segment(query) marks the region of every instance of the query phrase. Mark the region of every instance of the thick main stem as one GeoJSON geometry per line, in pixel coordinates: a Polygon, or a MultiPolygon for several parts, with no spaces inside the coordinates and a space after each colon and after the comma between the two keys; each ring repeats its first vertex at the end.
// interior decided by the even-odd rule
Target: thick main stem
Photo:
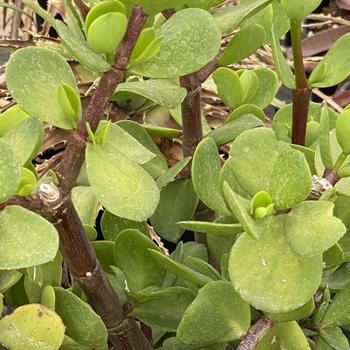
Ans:
{"type": "Polygon", "coordinates": [[[292,143],[304,146],[305,144],[305,139],[310,100],[311,95],[311,91],[308,87],[307,77],[306,77],[302,51],[302,40],[301,23],[298,23],[291,21],[291,27],[292,45],[294,61],[295,75],[296,88],[293,92],[293,112],[292,135],[292,143]]]}
{"type": "Polygon", "coordinates": [[[250,329],[247,334],[243,337],[242,336],[241,342],[237,350],[253,350],[261,340],[273,326],[275,322],[265,316],[264,316],[258,320],[250,329]]]}
{"type": "Polygon", "coordinates": [[[97,259],[90,241],[87,236],[69,195],[64,196],[52,183],[51,190],[61,194],[55,202],[51,202],[43,199],[45,210],[44,208],[43,214],[48,220],[54,224],[59,234],[60,240],[60,250],[74,278],[78,283],[87,297],[89,303],[97,314],[100,315],[105,324],[108,331],[109,339],[115,349],[151,350],[152,348],[145,338],[135,322],[124,316],[123,308],[116,294],[107,280],[97,259]]]}

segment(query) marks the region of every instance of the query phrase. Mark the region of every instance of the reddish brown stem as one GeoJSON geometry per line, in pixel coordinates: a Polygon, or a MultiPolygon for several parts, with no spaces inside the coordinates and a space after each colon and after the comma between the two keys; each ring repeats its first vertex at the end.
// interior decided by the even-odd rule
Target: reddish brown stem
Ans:
{"type": "Polygon", "coordinates": [[[293,112],[292,143],[295,144],[304,146],[305,142],[307,123],[308,114],[311,95],[311,90],[307,88],[299,89],[293,90],[293,112]]]}

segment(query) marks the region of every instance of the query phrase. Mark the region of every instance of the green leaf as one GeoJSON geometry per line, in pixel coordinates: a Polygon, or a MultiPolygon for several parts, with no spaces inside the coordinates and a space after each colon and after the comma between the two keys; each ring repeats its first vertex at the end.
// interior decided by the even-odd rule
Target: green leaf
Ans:
{"type": "Polygon", "coordinates": [[[191,290],[181,287],[170,287],[172,288],[158,289],[151,289],[138,292],[136,298],[137,300],[135,306],[132,311],[132,315],[151,327],[157,327],[166,331],[176,331],[184,313],[195,297],[191,290]]]}
{"type": "Polygon", "coordinates": [[[295,22],[300,23],[304,20],[305,17],[311,13],[321,4],[322,0],[294,0],[293,2],[286,0],[281,0],[281,4],[285,11],[287,15],[291,20],[295,22]]]}
{"type": "Polygon", "coordinates": [[[98,53],[103,53],[109,55],[114,54],[121,41],[125,35],[128,23],[128,20],[125,14],[121,13],[114,12],[110,12],[104,14],[100,16],[91,23],[87,32],[87,42],[92,49],[98,53]]]}
{"type": "Polygon", "coordinates": [[[218,94],[220,98],[225,104],[227,106],[233,109],[238,108],[243,102],[244,95],[242,83],[238,75],[235,71],[228,68],[221,67],[216,70],[213,74],[214,81],[217,86],[218,94]]]}
{"type": "Polygon", "coordinates": [[[76,125],[70,118],[64,116],[64,112],[56,95],[56,91],[60,84],[64,83],[70,85],[78,96],[79,94],[74,75],[68,64],[62,56],[55,52],[47,49],[35,47],[28,47],[17,50],[10,58],[6,67],[6,78],[7,86],[12,96],[19,105],[29,114],[34,116],[55,126],[65,129],[73,129],[76,125]]]}
{"type": "Polygon", "coordinates": [[[285,322],[277,323],[263,338],[260,342],[255,348],[255,350],[278,350],[282,349],[295,350],[311,350],[307,339],[302,330],[297,323],[298,322],[292,321],[294,322],[285,322]]]}
{"type": "Polygon", "coordinates": [[[0,137],[3,137],[10,129],[14,128],[23,121],[28,118],[29,118],[29,115],[21,109],[18,105],[15,105],[7,109],[4,112],[0,113],[0,137]]]}
{"type": "Polygon", "coordinates": [[[203,67],[216,56],[219,50],[221,42],[221,35],[211,15],[205,11],[200,9],[191,8],[177,12],[157,30],[157,36],[162,38],[161,48],[158,54],[143,64],[131,67],[134,74],[158,78],[172,78],[191,73],[196,71],[203,67]],[[182,37],[182,41],[177,39],[182,37]]]}
{"type": "Polygon", "coordinates": [[[224,121],[224,125],[242,116],[247,115],[252,115],[256,117],[262,121],[264,121],[265,117],[265,114],[263,110],[259,107],[253,104],[246,104],[237,108],[232,112],[228,115],[224,121]]]}
{"type": "Polygon", "coordinates": [[[0,212],[0,269],[6,270],[26,267],[38,265],[51,261],[55,258],[58,248],[58,235],[56,229],[47,221],[38,215],[33,213],[28,210],[18,206],[9,206],[0,212]]]}
{"type": "Polygon", "coordinates": [[[91,24],[99,17],[105,14],[110,13],[119,13],[126,14],[126,9],[123,3],[117,0],[110,0],[106,1],[100,2],[93,6],[88,13],[85,20],[85,25],[86,31],[88,31],[90,27],[91,24]]]}
{"type": "Polygon", "coordinates": [[[314,299],[312,298],[304,305],[296,309],[286,313],[276,313],[278,314],[266,313],[269,318],[279,322],[284,322],[289,321],[300,320],[306,318],[308,318],[312,313],[315,307],[314,299]]]}
{"type": "Polygon", "coordinates": [[[107,345],[107,330],[102,320],[91,308],[91,307],[74,294],[62,288],[54,287],[56,298],[56,311],[62,319],[66,327],[66,334],[80,344],[92,347],[102,347],[107,345]]]}
{"type": "Polygon", "coordinates": [[[58,253],[53,261],[40,265],[31,267],[26,269],[26,274],[24,278],[24,288],[29,301],[32,303],[36,303],[40,302],[42,294],[43,288],[48,285],[55,286],[60,286],[62,281],[62,256],[58,253]]]}
{"type": "Polygon", "coordinates": [[[98,202],[95,196],[91,187],[85,186],[79,186],[73,188],[71,194],[72,200],[75,208],[83,224],[94,226],[96,218],[98,211],[98,202]]]}
{"type": "Polygon", "coordinates": [[[318,337],[316,343],[316,350],[349,350],[349,342],[347,338],[339,327],[332,327],[334,328],[321,329],[318,337]]]}
{"type": "Polygon", "coordinates": [[[149,248],[160,253],[160,249],[153,243],[151,239],[147,237],[139,231],[134,229],[128,229],[121,232],[117,237],[115,245],[115,259],[117,267],[121,269],[125,275],[127,280],[127,288],[134,292],[139,291],[150,286],[160,286],[162,282],[165,272],[164,267],[156,263],[149,253],[149,248]]]}
{"type": "Polygon", "coordinates": [[[350,324],[349,302],[350,292],[350,284],[343,289],[337,293],[332,302],[328,308],[321,322],[322,326],[326,328],[345,325],[350,324]]]}
{"type": "Polygon", "coordinates": [[[241,21],[248,17],[253,15],[261,10],[272,2],[272,0],[247,0],[244,4],[233,6],[227,6],[215,9],[214,8],[211,12],[222,34],[222,35],[226,35],[231,34],[241,21]]]}
{"type": "Polygon", "coordinates": [[[259,83],[258,78],[254,71],[252,70],[243,70],[238,73],[239,75],[243,90],[243,99],[242,103],[246,104],[247,103],[252,103],[252,98],[256,95],[258,88],[259,83]]]}
{"type": "Polygon", "coordinates": [[[295,78],[290,67],[289,66],[283,53],[280,45],[279,38],[275,32],[273,28],[271,32],[272,36],[272,43],[271,41],[273,59],[277,75],[284,85],[290,89],[295,89],[296,87],[295,82],[295,78]]]}
{"type": "MultiPolygon", "coordinates": [[[[293,149],[287,144],[283,142],[277,142],[273,131],[268,129],[259,128],[247,131],[237,137],[232,146],[231,152],[230,169],[238,184],[238,187],[242,188],[253,197],[259,191],[267,191],[271,196],[276,209],[283,209],[288,208],[300,202],[306,198],[311,190],[311,174],[307,163],[303,154],[293,149]],[[258,179],[255,174],[259,174],[258,179]]],[[[232,189],[238,192],[237,188],[232,189]]]]}
{"type": "MultiPolygon", "coordinates": [[[[328,87],[336,85],[341,82],[347,78],[350,72],[350,63],[347,59],[347,54],[350,43],[350,34],[344,34],[341,38],[337,40],[321,61],[315,68],[312,72],[309,79],[308,83],[310,87],[328,87]]],[[[321,0],[316,0],[319,2],[321,0]]]]}
{"type": "Polygon", "coordinates": [[[102,145],[104,150],[109,153],[121,153],[130,160],[139,164],[143,164],[147,162],[156,157],[156,155],[143,145],[136,139],[116,123],[112,123],[104,121],[102,121],[99,126],[95,134],[95,137],[98,143],[102,145]]]}
{"type": "Polygon", "coordinates": [[[320,255],[309,258],[303,257],[294,252],[284,237],[283,232],[284,216],[278,216],[271,219],[262,219],[259,224],[262,234],[258,240],[253,239],[249,234],[245,233],[238,238],[231,251],[229,262],[230,278],[241,297],[257,309],[272,313],[281,313],[291,311],[303,305],[312,298],[320,283],[322,271],[322,256],[320,255]]]}
{"type": "Polygon", "coordinates": [[[42,144],[44,137],[44,130],[41,122],[36,118],[27,118],[19,124],[14,128],[9,130],[2,138],[10,147],[14,152],[20,161],[21,165],[24,165],[34,157],[37,153],[42,144]]]}
{"type": "Polygon", "coordinates": [[[333,246],[346,232],[346,228],[340,219],[333,216],[333,210],[334,204],[326,201],[306,201],[292,208],[292,210],[286,215],[285,228],[285,234],[287,240],[295,252],[303,256],[309,256],[309,257],[321,254],[333,246]]]}
{"type": "Polygon", "coordinates": [[[130,67],[138,64],[143,63],[154,57],[160,51],[162,42],[162,38],[156,36],[155,28],[151,27],[143,30],[142,31],[137,41],[130,58],[129,63],[130,67]]]}
{"type": "Polygon", "coordinates": [[[126,131],[132,136],[140,143],[154,154],[156,155],[156,157],[145,163],[141,166],[154,178],[157,178],[168,170],[168,167],[165,159],[163,155],[159,149],[155,144],[152,139],[141,125],[135,122],[125,120],[127,121],[121,121],[116,124],[126,131]]]}
{"type": "Polygon", "coordinates": [[[55,292],[52,286],[48,285],[43,289],[41,296],[40,304],[48,308],[49,309],[54,311],[55,309],[55,305],[56,301],[55,292]]]}
{"type": "Polygon", "coordinates": [[[186,344],[182,342],[176,337],[170,337],[172,338],[167,338],[163,343],[164,350],[225,350],[227,345],[226,343],[217,343],[198,347],[198,346],[186,344]]]}
{"type": "Polygon", "coordinates": [[[227,205],[230,209],[234,217],[237,218],[245,232],[246,232],[254,238],[257,239],[259,238],[260,234],[259,228],[256,222],[250,214],[250,205],[249,201],[243,198],[233,191],[226,181],[223,185],[223,192],[225,200],[227,205]]]}
{"type": "Polygon", "coordinates": [[[102,73],[108,71],[112,66],[107,62],[102,54],[98,54],[89,47],[86,41],[75,35],[62,21],[56,20],[56,29],[65,47],[70,54],[80,63],[86,67],[94,72],[102,73]]]}
{"type": "Polygon", "coordinates": [[[97,258],[103,270],[107,273],[113,273],[113,269],[110,267],[116,265],[114,252],[115,250],[115,246],[114,242],[108,241],[93,241],[92,244],[93,247],[97,258]]]}
{"type": "Polygon", "coordinates": [[[148,228],[146,222],[139,222],[133,221],[116,216],[106,210],[105,210],[102,216],[101,221],[101,228],[103,236],[106,240],[115,241],[115,240],[119,233],[127,229],[134,229],[138,230],[144,234],[148,236],[148,228]]]}
{"type": "Polygon", "coordinates": [[[5,201],[9,198],[15,193],[20,182],[21,177],[21,173],[20,164],[18,159],[16,155],[12,150],[5,142],[0,139],[0,162],[1,166],[0,171],[0,203],[5,201]]]}
{"type": "Polygon", "coordinates": [[[157,208],[150,220],[152,225],[157,233],[163,238],[172,242],[177,242],[184,232],[180,227],[176,226],[176,222],[183,220],[190,220],[194,214],[198,203],[198,198],[196,193],[194,190],[191,179],[179,179],[170,183],[161,191],[159,203],[157,208]]]}
{"type": "Polygon", "coordinates": [[[350,143],[348,137],[348,136],[350,129],[350,110],[346,110],[340,114],[337,120],[336,125],[336,136],[338,143],[341,147],[343,151],[346,155],[350,154],[350,143]]]}
{"type": "Polygon", "coordinates": [[[245,303],[239,296],[230,282],[222,281],[216,281],[208,284],[199,290],[198,295],[185,312],[177,331],[177,338],[181,341],[188,344],[200,346],[222,341],[229,341],[238,339],[246,333],[250,325],[250,311],[249,304],[245,303]]]}
{"type": "Polygon", "coordinates": [[[143,221],[151,216],[154,212],[159,201],[159,192],[158,188],[153,180],[141,167],[125,158],[120,152],[114,154],[105,152],[103,146],[95,145],[88,145],[86,152],[87,171],[90,184],[97,198],[106,209],[115,215],[136,221],[143,221]]]}
{"type": "Polygon", "coordinates": [[[65,117],[67,117],[73,121],[73,123],[77,121],[81,114],[81,104],[79,95],[76,92],[70,85],[63,83],[57,87],[56,94],[58,99],[61,107],[64,112],[65,117]]]}
{"type": "Polygon", "coordinates": [[[263,122],[255,116],[251,114],[246,114],[248,115],[243,115],[217,128],[208,134],[208,137],[213,139],[217,145],[220,145],[232,142],[236,138],[242,133],[248,130],[258,127],[263,126],[263,122]]]}
{"type": "Polygon", "coordinates": [[[327,169],[332,169],[334,164],[333,163],[333,158],[331,152],[330,140],[329,136],[330,130],[330,122],[329,117],[328,108],[325,104],[324,106],[322,106],[320,121],[320,129],[319,142],[320,152],[323,164],[324,164],[327,169]]]}
{"type": "Polygon", "coordinates": [[[12,350],[57,350],[62,343],[64,337],[65,327],[60,317],[54,312],[41,305],[35,304],[30,304],[19,307],[11,314],[0,320],[0,343],[8,348],[12,350]]]}
{"type": "Polygon", "coordinates": [[[156,183],[160,190],[164,188],[171,182],[176,178],[176,176],[180,174],[183,169],[184,169],[191,159],[191,157],[187,157],[182,160],[178,162],[170,168],[157,179],[156,183]]]}
{"type": "Polygon", "coordinates": [[[257,24],[253,24],[241,29],[230,41],[224,51],[223,55],[220,57],[219,62],[220,66],[227,66],[231,64],[236,63],[248,57],[252,54],[261,46],[262,46],[265,40],[265,32],[263,27],[257,24]]]}
{"type": "Polygon", "coordinates": [[[22,273],[16,270],[2,270],[4,271],[0,271],[0,293],[4,293],[14,285],[21,279],[22,275],[22,273]]]}
{"type": "Polygon", "coordinates": [[[167,108],[171,109],[175,108],[182,103],[187,94],[186,89],[179,86],[168,80],[162,79],[150,79],[148,80],[129,82],[119,84],[116,91],[118,92],[123,91],[131,92],[147,98],[156,103],[167,108]]]}
{"type": "Polygon", "coordinates": [[[195,151],[192,164],[192,179],[194,188],[201,201],[216,212],[225,215],[229,214],[229,212],[220,193],[219,181],[220,169],[221,169],[219,156],[216,144],[212,138],[208,137],[200,142],[195,151]]]}
{"type": "Polygon", "coordinates": [[[186,230],[205,233],[211,235],[226,236],[230,236],[244,231],[240,224],[227,224],[214,222],[194,221],[182,221],[177,223],[177,225],[186,230]]]}
{"type": "Polygon", "coordinates": [[[166,256],[162,253],[153,249],[149,249],[149,252],[153,259],[159,264],[174,274],[182,278],[186,281],[188,281],[195,284],[195,285],[202,286],[214,280],[197,272],[191,269],[186,266],[179,263],[166,256]]]}
{"type": "Polygon", "coordinates": [[[270,69],[264,68],[260,68],[253,71],[258,79],[258,87],[256,93],[249,102],[250,103],[259,107],[263,109],[270,105],[270,104],[275,97],[279,87],[278,78],[275,72],[270,69]]]}

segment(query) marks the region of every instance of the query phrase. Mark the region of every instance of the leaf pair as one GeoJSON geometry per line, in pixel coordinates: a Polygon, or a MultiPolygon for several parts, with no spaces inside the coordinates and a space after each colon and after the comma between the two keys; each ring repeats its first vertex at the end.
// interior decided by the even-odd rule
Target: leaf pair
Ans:
{"type": "Polygon", "coordinates": [[[236,72],[230,69],[221,67],[214,72],[213,78],[217,87],[219,96],[229,108],[235,109],[245,104],[252,104],[262,108],[267,107],[271,102],[277,92],[278,84],[277,77],[275,73],[268,69],[263,68],[254,70],[244,70],[236,72]]]}

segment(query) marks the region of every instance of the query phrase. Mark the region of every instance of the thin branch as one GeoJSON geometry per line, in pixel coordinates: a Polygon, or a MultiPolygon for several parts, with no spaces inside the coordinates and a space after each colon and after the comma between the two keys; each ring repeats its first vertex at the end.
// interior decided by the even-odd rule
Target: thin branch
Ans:
{"type": "Polygon", "coordinates": [[[237,350],[253,350],[261,340],[268,332],[273,326],[275,322],[265,316],[264,316],[258,320],[250,329],[246,335],[241,338],[241,342],[237,350]]]}

